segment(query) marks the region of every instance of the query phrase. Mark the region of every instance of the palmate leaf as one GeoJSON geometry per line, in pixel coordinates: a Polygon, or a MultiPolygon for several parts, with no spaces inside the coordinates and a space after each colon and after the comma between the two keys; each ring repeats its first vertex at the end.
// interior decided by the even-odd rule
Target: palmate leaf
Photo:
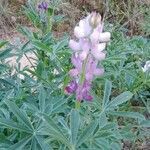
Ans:
{"type": "Polygon", "coordinates": [[[117,106],[126,102],[132,98],[133,94],[131,92],[127,91],[123,93],[111,100],[111,103],[110,101],[106,107],[108,107],[106,109],[108,110],[117,106]]]}
{"type": "Polygon", "coordinates": [[[32,150],[37,150],[38,149],[37,146],[38,148],[37,142],[35,138],[36,137],[33,137],[31,143],[30,147],[31,147],[32,150]]]}
{"type": "Polygon", "coordinates": [[[80,123],[80,119],[79,112],[76,110],[72,110],[71,112],[70,121],[71,135],[71,140],[73,145],[76,145],[76,143],[78,132],[79,127],[80,123]]]}
{"type": "Polygon", "coordinates": [[[77,141],[77,145],[78,147],[86,141],[90,139],[91,139],[92,134],[93,136],[94,131],[96,128],[98,124],[98,122],[99,121],[95,120],[94,121],[90,123],[80,135],[77,141]]]}
{"type": "MultiPolygon", "coordinates": [[[[51,146],[45,142],[44,138],[40,136],[35,136],[35,138],[37,142],[36,145],[38,143],[42,150],[53,150],[51,146]]],[[[35,148],[34,150],[36,150],[35,148]]]]}
{"type": "Polygon", "coordinates": [[[50,135],[51,136],[57,140],[60,141],[66,145],[71,148],[70,142],[69,141],[62,131],[61,130],[59,126],[54,122],[54,120],[49,117],[45,115],[43,115],[44,118],[47,123],[47,126],[45,127],[48,127],[50,135]]]}
{"type": "Polygon", "coordinates": [[[62,111],[65,111],[61,109],[65,109],[65,104],[69,98],[70,97],[66,98],[62,97],[63,98],[55,99],[57,101],[54,102],[53,100],[53,106],[51,114],[52,113],[53,114],[58,113],[62,111]]]}
{"type": "Polygon", "coordinates": [[[13,145],[10,147],[9,146],[9,150],[22,150],[31,139],[33,137],[30,136],[28,136],[22,139],[17,143],[13,145]]]}
{"type": "Polygon", "coordinates": [[[5,127],[8,128],[9,128],[17,130],[24,132],[29,133],[31,134],[32,132],[26,127],[22,125],[18,124],[13,121],[6,119],[0,118],[0,125],[5,127]]]}
{"type": "Polygon", "coordinates": [[[19,109],[17,105],[13,102],[8,100],[5,101],[5,102],[11,112],[17,117],[18,121],[22,122],[30,131],[33,131],[33,127],[30,121],[25,113],[19,109]]]}

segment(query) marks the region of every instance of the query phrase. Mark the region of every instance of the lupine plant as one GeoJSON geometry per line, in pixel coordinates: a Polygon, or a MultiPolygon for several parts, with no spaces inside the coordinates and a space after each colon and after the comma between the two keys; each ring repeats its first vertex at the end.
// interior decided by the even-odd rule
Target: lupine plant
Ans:
{"type": "Polygon", "coordinates": [[[12,55],[12,51],[15,47],[7,42],[0,41],[0,48],[3,48],[0,52],[0,144],[0,149],[5,150],[86,150],[119,150],[123,149],[125,141],[129,141],[133,144],[131,149],[135,149],[135,144],[137,140],[143,142],[149,137],[149,133],[150,122],[142,113],[144,110],[149,112],[148,94],[149,80],[148,74],[142,68],[141,63],[149,60],[147,53],[149,48],[147,39],[136,37],[127,40],[120,31],[112,31],[112,37],[110,40],[110,32],[104,32],[106,29],[104,24],[104,20],[99,13],[93,12],[88,14],[85,18],[81,19],[74,29],[74,39],[69,40],[68,36],[64,36],[57,40],[53,35],[52,31],[54,22],[55,14],[51,12],[50,20],[46,17],[43,23],[41,12],[46,16],[50,5],[44,2],[34,6],[29,3],[29,7],[24,9],[27,15],[33,23],[37,30],[33,32],[26,27],[21,27],[20,31],[25,35],[27,39],[18,49],[20,52],[20,57],[30,51],[34,53],[36,57],[36,63],[32,69],[27,67],[22,70],[17,69],[15,74],[11,75],[11,70],[8,64],[5,64],[3,60],[12,55]],[[138,96],[143,103],[139,112],[132,108],[131,103],[138,96]],[[24,75],[24,79],[20,79],[18,74],[24,75]],[[143,52],[140,48],[143,42],[143,52]],[[49,29],[48,23],[51,24],[49,29]],[[106,51],[106,43],[108,44],[106,51]],[[42,27],[45,26],[46,30],[42,27]],[[141,42],[140,46],[138,44],[141,42]]]}

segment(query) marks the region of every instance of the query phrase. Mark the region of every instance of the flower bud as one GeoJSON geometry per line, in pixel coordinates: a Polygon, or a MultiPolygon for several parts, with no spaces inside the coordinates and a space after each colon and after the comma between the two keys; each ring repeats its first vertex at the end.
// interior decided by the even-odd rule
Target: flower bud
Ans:
{"type": "Polygon", "coordinates": [[[101,22],[101,15],[99,13],[93,12],[92,11],[91,16],[89,20],[89,24],[94,28],[96,28],[101,22]]]}

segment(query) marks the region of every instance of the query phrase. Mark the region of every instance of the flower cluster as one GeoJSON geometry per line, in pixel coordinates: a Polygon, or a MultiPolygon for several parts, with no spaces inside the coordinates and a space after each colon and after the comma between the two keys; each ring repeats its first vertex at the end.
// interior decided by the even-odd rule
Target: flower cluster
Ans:
{"type": "Polygon", "coordinates": [[[76,38],[76,40],[71,39],[69,43],[69,47],[73,50],[73,54],[71,59],[72,63],[74,66],[74,68],[70,70],[69,74],[73,79],[65,89],[65,90],[68,94],[75,93],[76,93],[76,98],[78,101],[85,100],[90,101],[94,98],[90,95],[91,84],[94,77],[94,76],[98,76],[103,74],[105,69],[101,68],[97,68],[98,62],[104,60],[106,56],[106,54],[104,50],[106,46],[106,44],[110,39],[110,33],[108,32],[102,32],[103,30],[103,22],[100,14],[95,12],[93,12],[90,14],[85,18],[81,20],[80,21],[78,25],[74,29],[74,34],[76,38]]]}

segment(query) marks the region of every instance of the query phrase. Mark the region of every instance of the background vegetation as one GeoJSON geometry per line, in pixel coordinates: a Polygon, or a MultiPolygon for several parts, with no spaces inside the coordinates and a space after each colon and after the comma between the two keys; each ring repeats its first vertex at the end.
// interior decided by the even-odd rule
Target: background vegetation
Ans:
{"type": "Polygon", "coordinates": [[[149,1],[139,0],[122,1],[110,0],[105,2],[85,0],[57,0],[49,1],[49,7],[47,11],[41,14],[37,8],[39,1],[28,0],[28,2],[19,0],[7,1],[2,0],[0,3],[0,28],[2,34],[7,34],[9,30],[17,31],[26,38],[25,40],[15,43],[11,43],[4,39],[0,41],[0,137],[0,149],[8,150],[26,150],[30,149],[37,150],[48,150],[52,149],[61,150],[81,150],[85,149],[90,150],[101,150],[142,149],[148,149],[149,145],[150,109],[150,82],[149,71],[143,72],[142,68],[146,61],[150,60],[150,45],[149,38],[150,32],[149,28],[150,20],[149,1]],[[90,103],[88,102],[83,102],[79,110],[74,109],[75,97],[64,94],[64,88],[69,81],[68,71],[72,66],[70,62],[71,51],[68,46],[68,41],[75,25],[86,13],[95,9],[102,14],[105,14],[105,30],[111,32],[112,36],[111,41],[108,45],[107,50],[107,57],[103,64],[105,71],[104,76],[96,78],[93,83],[92,92],[94,96],[94,101],[90,103]],[[22,57],[26,57],[30,65],[22,68],[20,61],[22,57]],[[13,67],[5,61],[15,57],[17,58],[17,64],[13,67]],[[35,55],[31,58],[27,53],[31,52],[35,55]]]}

